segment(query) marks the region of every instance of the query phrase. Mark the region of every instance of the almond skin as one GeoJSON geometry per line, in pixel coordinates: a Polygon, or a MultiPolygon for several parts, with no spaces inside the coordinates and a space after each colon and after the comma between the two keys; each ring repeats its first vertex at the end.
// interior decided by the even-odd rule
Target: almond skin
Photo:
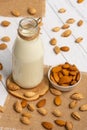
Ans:
{"type": "Polygon", "coordinates": [[[53,49],[55,53],[55,54],[59,54],[60,52],[60,48],[57,46],[56,45],[53,49]]]}
{"type": "Polygon", "coordinates": [[[41,122],[42,126],[48,130],[52,130],[53,128],[53,124],[49,122],[42,122],[42,124],[41,122]]]}
{"type": "Polygon", "coordinates": [[[62,101],[60,97],[61,96],[56,96],[54,99],[54,104],[57,106],[61,105],[62,101]]]}
{"type": "Polygon", "coordinates": [[[79,20],[77,23],[78,27],[82,26],[83,24],[83,20],[79,20]]]}
{"type": "Polygon", "coordinates": [[[66,23],[71,24],[72,24],[76,21],[75,20],[74,18],[69,18],[66,22],[66,23]]]}
{"type": "Polygon", "coordinates": [[[55,27],[53,28],[52,29],[53,32],[58,32],[60,29],[60,27],[55,27]]]}
{"type": "Polygon", "coordinates": [[[37,11],[36,10],[34,7],[29,7],[28,9],[28,13],[32,15],[35,15],[37,11]]]}
{"type": "Polygon", "coordinates": [[[6,36],[5,36],[0,39],[4,42],[9,42],[10,41],[10,37],[6,36]]]}
{"type": "Polygon", "coordinates": [[[85,0],[77,0],[77,4],[78,2],[79,4],[83,2],[85,0]]]}
{"type": "Polygon", "coordinates": [[[66,9],[65,8],[61,8],[57,11],[60,13],[65,13],[66,11],[66,9]]]}
{"type": "Polygon", "coordinates": [[[56,45],[57,41],[56,38],[52,38],[50,41],[51,46],[52,45],[56,45]]]}
{"type": "Polygon", "coordinates": [[[22,116],[21,119],[20,119],[23,124],[28,125],[30,124],[30,121],[28,117],[22,116]]]}
{"type": "Polygon", "coordinates": [[[21,102],[22,108],[24,108],[28,105],[27,100],[22,100],[21,102]]]}
{"type": "Polygon", "coordinates": [[[61,35],[63,37],[69,37],[72,33],[72,31],[68,29],[69,30],[64,31],[61,35]]]}
{"type": "Polygon", "coordinates": [[[44,106],[45,106],[46,102],[46,99],[43,99],[39,101],[36,105],[39,109],[40,108],[44,106]]]}
{"type": "Polygon", "coordinates": [[[62,95],[62,92],[54,88],[50,88],[50,91],[53,95],[58,96],[62,95]]]}
{"type": "Polygon", "coordinates": [[[55,123],[60,126],[65,126],[66,122],[67,121],[61,120],[55,120],[55,123]]]}
{"type": "Polygon", "coordinates": [[[66,52],[70,50],[71,49],[67,46],[64,46],[60,47],[61,52],[62,51],[65,51],[66,52]]]}
{"type": "Polygon", "coordinates": [[[65,24],[60,28],[64,29],[68,29],[70,26],[70,25],[66,23],[67,24],[65,24]]]}
{"type": "Polygon", "coordinates": [[[0,70],[3,70],[3,66],[1,62],[0,65],[0,70]]]}
{"type": "Polygon", "coordinates": [[[5,20],[1,22],[1,26],[6,27],[8,27],[10,24],[10,22],[6,20],[5,20]]]}
{"type": "Polygon", "coordinates": [[[5,43],[1,43],[0,46],[0,50],[4,50],[8,47],[7,46],[5,43]]]}
{"type": "Polygon", "coordinates": [[[74,41],[77,43],[78,43],[82,42],[83,38],[84,37],[79,37],[74,41]]]}
{"type": "Polygon", "coordinates": [[[12,10],[11,13],[13,16],[18,17],[20,16],[20,12],[17,10],[12,10]]]}

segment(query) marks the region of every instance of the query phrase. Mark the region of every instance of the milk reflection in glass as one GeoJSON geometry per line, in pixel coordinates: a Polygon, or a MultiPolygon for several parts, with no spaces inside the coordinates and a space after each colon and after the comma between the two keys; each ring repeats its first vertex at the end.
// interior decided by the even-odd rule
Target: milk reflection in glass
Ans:
{"type": "Polygon", "coordinates": [[[42,42],[39,35],[39,29],[38,24],[36,20],[31,18],[26,18],[20,21],[18,31],[18,35],[16,39],[13,47],[12,58],[12,75],[15,82],[19,85],[24,88],[32,88],[39,84],[42,81],[43,77],[43,58],[44,52],[42,42]]]}

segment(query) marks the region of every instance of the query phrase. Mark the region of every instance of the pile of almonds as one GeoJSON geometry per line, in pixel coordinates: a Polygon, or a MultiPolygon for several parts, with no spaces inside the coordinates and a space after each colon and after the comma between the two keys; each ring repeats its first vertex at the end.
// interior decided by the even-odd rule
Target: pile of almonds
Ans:
{"type": "Polygon", "coordinates": [[[74,65],[72,65],[67,62],[66,63],[58,65],[58,66],[53,67],[50,73],[50,79],[56,84],[63,86],[69,86],[75,84],[79,81],[80,77],[80,73],[76,66],[74,65]]]}

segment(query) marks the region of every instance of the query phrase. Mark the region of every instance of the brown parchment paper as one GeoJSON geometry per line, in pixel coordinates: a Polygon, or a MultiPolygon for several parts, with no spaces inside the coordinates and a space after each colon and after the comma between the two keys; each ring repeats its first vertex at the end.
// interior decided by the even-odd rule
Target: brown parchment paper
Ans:
{"type": "MultiPolygon", "coordinates": [[[[20,120],[21,114],[17,113],[13,110],[13,106],[14,102],[18,100],[18,99],[10,95],[8,95],[7,100],[5,104],[5,108],[4,113],[0,113],[0,128],[3,128],[0,130],[43,130],[45,129],[41,126],[41,122],[44,121],[48,121],[52,123],[53,123],[54,126],[52,130],[65,130],[65,128],[63,127],[57,126],[54,122],[54,120],[58,119],[62,119],[66,121],[72,121],[73,123],[73,130],[87,130],[87,111],[85,112],[83,112],[79,111],[79,107],[83,104],[87,103],[87,73],[82,73],[82,77],[81,81],[76,88],[69,92],[64,92],[61,96],[62,101],[62,105],[60,106],[55,106],[53,102],[55,96],[50,93],[50,91],[49,91],[42,97],[35,101],[31,101],[33,102],[31,103],[35,105],[35,111],[33,112],[29,112],[32,114],[32,118],[30,120],[31,124],[27,126],[21,123],[20,120]],[[71,99],[69,98],[72,93],[76,92],[81,92],[84,96],[85,98],[83,100],[79,101],[77,107],[73,109],[69,109],[69,107],[68,106],[71,100],[71,99]],[[47,100],[45,107],[48,111],[48,114],[45,116],[40,115],[37,111],[36,104],[41,98],[46,98],[46,102],[47,100]],[[79,121],[77,121],[71,117],[71,112],[73,112],[74,111],[78,111],[81,117],[81,120],[79,121]],[[58,118],[51,114],[54,109],[58,109],[63,113],[62,117],[58,117],[58,118]]],[[[27,109],[23,109],[24,112],[27,109]]]]}
{"type": "Polygon", "coordinates": [[[0,15],[3,16],[13,16],[11,13],[12,10],[18,10],[20,12],[21,16],[30,16],[28,12],[27,11],[28,8],[30,7],[34,7],[37,11],[36,15],[32,16],[35,17],[40,17],[44,16],[45,12],[45,0],[0,0],[0,15]]]}

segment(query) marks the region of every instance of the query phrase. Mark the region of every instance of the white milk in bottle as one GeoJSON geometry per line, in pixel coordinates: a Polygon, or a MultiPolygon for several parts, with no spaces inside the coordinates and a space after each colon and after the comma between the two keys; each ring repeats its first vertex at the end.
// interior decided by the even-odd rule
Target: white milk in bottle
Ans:
{"type": "Polygon", "coordinates": [[[19,85],[24,88],[32,88],[36,86],[42,81],[43,77],[43,64],[44,52],[42,42],[39,35],[40,31],[40,27],[39,29],[38,24],[37,20],[36,20],[32,18],[23,18],[19,23],[18,31],[18,35],[15,41],[12,52],[12,76],[14,81],[19,85]]]}

